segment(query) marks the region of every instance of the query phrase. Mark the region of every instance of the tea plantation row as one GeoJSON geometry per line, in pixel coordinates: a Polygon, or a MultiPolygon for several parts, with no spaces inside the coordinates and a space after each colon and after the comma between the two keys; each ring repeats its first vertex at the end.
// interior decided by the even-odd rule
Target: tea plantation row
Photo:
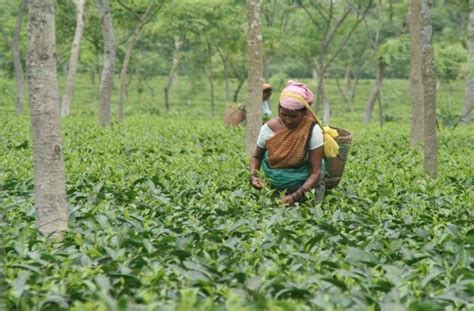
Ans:
{"type": "Polygon", "coordinates": [[[39,235],[35,228],[31,147],[27,119],[3,118],[0,133],[0,211],[2,218],[2,297],[3,308],[17,310],[261,310],[312,310],[317,309],[348,310],[430,310],[474,308],[473,243],[474,168],[473,163],[474,127],[461,126],[453,130],[445,129],[439,133],[439,154],[440,176],[435,182],[423,178],[421,151],[409,149],[409,127],[405,124],[388,123],[382,130],[377,125],[337,124],[353,130],[354,139],[343,181],[320,206],[307,203],[291,207],[282,207],[268,189],[258,193],[247,185],[248,161],[243,152],[244,129],[227,129],[218,121],[197,121],[192,119],[133,116],[107,130],[97,128],[94,121],[78,117],[66,119],[63,125],[70,227],[63,242],[53,242],[39,235]]]}

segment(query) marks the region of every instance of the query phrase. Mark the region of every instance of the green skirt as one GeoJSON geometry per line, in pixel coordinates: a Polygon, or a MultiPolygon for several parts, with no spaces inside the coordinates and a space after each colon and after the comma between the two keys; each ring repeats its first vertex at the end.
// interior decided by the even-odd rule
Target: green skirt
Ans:
{"type": "MultiPolygon", "coordinates": [[[[278,190],[295,190],[302,186],[308,178],[311,173],[311,166],[309,161],[297,168],[279,168],[275,169],[270,167],[268,161],[268,152],[265,152],[264,157],[262,161],[261,167],[265,175],[271,184],[272,187],[278,190]]],[[[325,163],[324,159],[322,160],[321,171],[324,172],[325,170],[325,163]]]]}

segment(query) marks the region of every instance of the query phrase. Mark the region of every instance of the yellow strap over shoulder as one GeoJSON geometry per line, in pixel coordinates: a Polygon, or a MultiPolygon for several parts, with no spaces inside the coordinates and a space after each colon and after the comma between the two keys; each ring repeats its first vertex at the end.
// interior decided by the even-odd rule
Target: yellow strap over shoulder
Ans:
{"type": "Polygon", "coordinates": [[[337,130],[333,129],[328,126],[323,126],[322,123],[306,101],[303,102],[303,103],[308,111],[312,114],[316,122],[321,128],[323,133],[324,147],[324,153],[326,157],[331,158],[336,157],[339,153],[339,147],[335,139],[338,135],[337,130]]]}

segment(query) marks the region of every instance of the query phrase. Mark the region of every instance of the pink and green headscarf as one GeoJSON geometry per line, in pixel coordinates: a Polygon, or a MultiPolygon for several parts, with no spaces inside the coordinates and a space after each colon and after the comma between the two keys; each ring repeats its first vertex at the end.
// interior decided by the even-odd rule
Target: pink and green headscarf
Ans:
{"type": "Polygon", "coordinates": [[[297,110],[301,109],[305,107],[305,103],[310,104],[312,103],[314,95],[313,94],[306,85],[302,83],[297,81],[289,80],[286,88],[282,92],[280,96],[280,103],[281,107],[292,110],[297,110]]]}

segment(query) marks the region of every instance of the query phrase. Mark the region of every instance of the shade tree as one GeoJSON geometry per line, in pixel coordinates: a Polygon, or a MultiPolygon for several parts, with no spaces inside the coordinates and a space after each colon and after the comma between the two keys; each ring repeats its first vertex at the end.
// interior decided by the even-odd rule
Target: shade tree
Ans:
{"type": "Polygon", "coordinates": [[[432,6],[433,4],[431,0],[422,0],[421,15],[421,33],[422,55],[422,76],[424,95],[423,93],[424,103],[424,171],[426,175],[434,179],[437,178],[438,173],[436,131],[436,74],[434,65],[432,32],[433,28],[432,23],[432,6]]]}
{"type": "Polygon", "coordinates": [[[55,24],[55,0],[30,0],[28,4],[28,76],[30,107],[34,170],[35,205],[37,226],[39,231],[45,235],[53,235],[61,237],[63,231],[67,229],[67,216],[64,159],[64,154],[60,129],[59,96],[57,78],[55,24]]]}
{"type": "Polygon", "coordinates": [[[83,21],[84,9],[86,0],[73,0],[76,12],[76,24],[74,38],[72,44],[69,63],[68,67],[66,83],[64,94],[61,103],[61,114],[64,116],[68,116],[70,113],[70,107],[73,94],[73,88],[76,75],[79,56],[80,50],[80,45],[82,37],[84,26],[84,19],[83,21]]]}
{"type": "Polygon", "coordinates": [[[379,121],[381,126],[383,126],[384,119],[383,110],[382,98],[381,94],[382,90],[382,86],[384,79],[385,70],[393,61],[402,59],[406,61],[408,56],[409,42],[407,36],[399,36],[401,37],[388,39],[382,44],[377,47],[377,53],[375,57],[377,67],[375,87],[366,104],[364,112],[364,122],[367,123],[371,121],[373,109],[377,101],[379,104],[379,121]]]}
{"type": "Polygon", "coordinates": [[[262,97],[263,69],[262,45],[261,22],[260,0],[247,0],[247,46],[248,68],[248,98],[246,104],[246,116],[247,122],[245,146],[246,152],[250,156],[254,150],[261,124],[262,116],[261,105],[262,97]]]}
{"type": "MultiPolygon", "coordinates": [[[[21,58],[20,43],[20,38],[21,32],[24,16],[26,12],[27,6],[27,0],[21,0],[17,7],[15,26],[10,37],[9,32],[3,25],[3,21],[0,21],[0,32],[5,42],[10,47],[13,63],[16,87],[16,114],[22,114],[24,110],[24,71],[22,62],[21,58]]],[[[9,7],[4,5],[0,10],[8,11],[9,7]]]]}
{"type": "Polygon", "coordinates": [[[99,122],[102,127],[108,127],[111,122],[111,100],[113,84],[113,79],[115,71],[116,53],[116,44],[114,31],[113,27],[111,10],[109,0],[97,0],[97,7],[99,12],[104,45],[103,66],[102,70],[99,94],[100,99],[99,116],[99,122]]]}
{"type": "Polygon", "coordinates": [[[308,20],[314,29],[313,33],[314,38],[309,42],[317,44],[317,48],[312,48],[312,63],[314,71],[317,75],[317,82],[318,86],[317,90],[316,109],[323,105],[323,118],[325,122],[329,122],[330,116],[330,105],[325,90],[325,76],[329,68],[342,51],[348,44],[352,36],[372,7],[374,1],[370,0],[353,2],[351,1],[343,1],[315,2],[304,0],[296,0],[296,2],[306,14],[308,20]]]}
{"type": "Polygon", "coordinates": [[[412,147],[415,147],[422,142],[423,138],[424,121],[423,114],[423,95],[422,72],[422,59],[421,36],[421,2],[418,0],[411,0],[409,15],[410,39],[410,78],[411,112],[411,138],[410,143],[412,147]]]}
{"type": "Polygon", "coordinates": [[[465,72],[466,81],[465,94],[462,116],[462,120],[465,122],[470,122],[472,118],[472,112],[474,105],[474,0],[469,0],[469,16],[467,26],[467,44],[466,42],[468,53],[468,61],[465,72]]]}
{"type": "Polygon", "coordinates": [[[118,24],[125,28],[129,28],[131,25],[135,24],[130,33],[127,33],[127,37],[126,40],[121,40],[126,46],[126,50],[121,67],[120,74],[120,85],[119,92],[120,94],[118,112],[118,117],[119,121],[122,121],[124,117],[124,108],[126,99],[127,85],[127,75],[128,67],[134,46],[138,40],[144,26],[151,21],[153,16],[160,6],[155,5],[153,1],[149,1],[142,3],[138,3],[139,7],[130,7],[121,1],[117,1],[117,2],[125,12],[125,17],[119,18],[117,19],[121,22],[118,24]]]}
{"type": "Polygon", "coordinates": [[[376,102],[378,102],[379,110],[379,117],[380,125],[383,126],[384,119],[383,112],[383,106],[381,92],[386,70],[388,66],[393,60],[400,59],[406,60],[408,43],[406,39],[403,35],[406,30],[404,18],[398,15],[394,15],[394,12],[399,11],[406,12],[406,7],[404,2],[395,4],[390,1],[377,1],[363,20],[363,28],[367,35],[367,41],[370,45],[372,52],[373,67],[375,74],[375,86],[366,104],[363,119],[365,123],[371,122],[372,112],[376,102]]]}

